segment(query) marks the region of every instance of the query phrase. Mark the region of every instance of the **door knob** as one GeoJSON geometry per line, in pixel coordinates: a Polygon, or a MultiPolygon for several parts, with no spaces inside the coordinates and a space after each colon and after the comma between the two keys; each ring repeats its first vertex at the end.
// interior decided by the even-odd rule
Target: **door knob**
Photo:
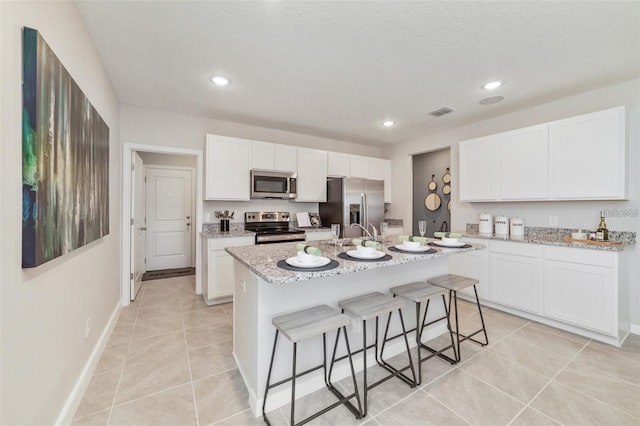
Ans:
{"type": "Polygon", "coordinates": [[[190,220],[190,216],[186,216],[187,221],[189,218],[190,220]]]}
{"type": "Polygon", "coordinates": [[[146,227],[142,227],[140,228],[142,231],[146,231],[148,229],[146,227]]]}
{"type": "Polygon", "coordinates": [[[189,226],[190,226],[190,222],[187,222],[186,225],[189,226]]]}

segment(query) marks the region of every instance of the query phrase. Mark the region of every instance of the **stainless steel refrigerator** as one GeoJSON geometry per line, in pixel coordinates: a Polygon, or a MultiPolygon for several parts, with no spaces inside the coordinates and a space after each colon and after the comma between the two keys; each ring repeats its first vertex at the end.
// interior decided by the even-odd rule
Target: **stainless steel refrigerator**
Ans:
{"type": "MultiPolygon", "coordinates": [[[[356,238],[365,235],[360,227],[349,227],[353,223],[358,223],[365,227],[371,224],[379,230],[379,225],[384,219],[384,181],[358,178],[330,178],[327,182],[327,202],[319,204],[319,213],[323,226],[328,227],[332,224],[341,224],[341,238],[356,238]]],[[[373,233],[369,226],[369,232],[373,233]]]]}

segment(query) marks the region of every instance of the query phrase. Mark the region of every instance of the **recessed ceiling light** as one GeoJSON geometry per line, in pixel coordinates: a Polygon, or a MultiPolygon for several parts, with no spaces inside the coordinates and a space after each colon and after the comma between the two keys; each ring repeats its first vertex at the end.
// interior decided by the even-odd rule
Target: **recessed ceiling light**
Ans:
{"type": "Polygon", "coordinates": [[[225,86],[229,84],[230,82],[230,80],[224,77],[220,76],[215,76],[211,78],[211,81],[215,84],[219,86],[225,86]]]}
{"type": "Polygon", "coordinates": [[[499,87],[503,84],[501,81],[491,81],[493,82],[486,83],[486,84],[482,86],[482,88],[487,90],[491,90],[495,89],[499,87]]]}
{"type": "Polygon", "coordinates": [[[479,104],[484,105],[489,105],[497,103],[503,100],[505,98],[501,96],[493,96],[495,97],[491,97],[485,98],[479,101],[479,104]]]}
{"type": "Polygon", "coordinates": [[[396,122],[392,120],[386,120],[382,122],[382,125],[385,127],[391,127],[395,126],[396,122]]]}

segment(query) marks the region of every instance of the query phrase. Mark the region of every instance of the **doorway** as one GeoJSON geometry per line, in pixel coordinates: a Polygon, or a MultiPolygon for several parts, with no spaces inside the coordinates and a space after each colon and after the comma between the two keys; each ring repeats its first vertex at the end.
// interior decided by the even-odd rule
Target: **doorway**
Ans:
{"type": "MultiPolygon", "coordinates": [[[[134,144],[123,144],[123,163],[122,188],[122,212],[121,277],[121,304],[126,307],[135,295],[136,290],[135,279],[139,273],[136,258],[136,240],[140,246],[139,234],[135,224],[140,227],[139,219],[134,218],[136,194],[135,181],[136,171],[134,152],[140,155],[146,169],[151,166],[158,170],[164,169],[178,171],[182,178],[162,177],[156,181],[156,189],[160,188],[165,194],[170,193],[175,197],[177,186],[185,187],[185,181],[189,181],[189,211],[175,208],[175,203],[169,202],[166,196],[160,200],[160,209],[162,214],[158,217],[161,226],[177,224],[170,223],[179,210],[183,231],[189,226],[189,233],[170,228],[160,239],[155,233],[156,254],[174,262],[178,260],[189,263],[188,267],[196,267],[196,282],[194,290],[195,294],[201,294],[201,240],[194,237],[202,227],[202,198],[196,195],[202,193],[203,171],[202,162],[203,155],[202,151],[134,144]],[[177,238],[181,234],[190,234],[189,241],[176,244],[177,238]],[[177,183],[182,179],[182,184],[177,183]]],[[[148,220],[141,225],[148,228],[148,220]]],[[[144,185],[146,192],[149,194],[148,185],[144,185]]],[[[163,268],[166,262],[158,264],[163,268]]],[[[149,261],[148,253],[144,253],[149,261]]],[[[151,269],[147,263],[147,270],[151,269]]],[[[166,269],[173,268],[169,265],[166,269]]]]}
{"type": "Polygon", "coordinates": [[[412,227],[413,235],[419,235],[419,221],[426,220],[426,229],[425,236],[433,237],[435,232],[443,231],[447,232],[451,230],[451,208],[452,186],[450,170],[450,147],[439,150],[413,155],[412,159],[413,179],[413,197],[412,201],[413,211],[413,222],[412,227]]]}

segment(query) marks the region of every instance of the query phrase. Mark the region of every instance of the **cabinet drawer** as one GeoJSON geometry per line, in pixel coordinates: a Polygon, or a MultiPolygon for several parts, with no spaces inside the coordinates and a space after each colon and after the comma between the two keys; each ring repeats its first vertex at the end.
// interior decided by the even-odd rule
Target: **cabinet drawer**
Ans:
{"type": "Polygon", "coordinates": [[[607,267],[611,268],[615,266],[615,253],[605,251],[574,248],[554,247],[544,247],[544,258],[547,260],[551,260],[596,266],[607,267]]]}
{"type": "Polygon", "coordinates": [[[520,243],[516,242],[492,241],[490,248],[492,253],[501,253],[515,255],[519,256],[536,257],[540,257],[541,246],[533,244],[520,243]]]}
{"type": "Polygon", "coordinates": [[[254,245],[255,241],[255,237],[252,236],[242,237],[218,238],[208,238],[208,250],[222,250],[227,247],[232,247],[247,246],[254,245]]]}

